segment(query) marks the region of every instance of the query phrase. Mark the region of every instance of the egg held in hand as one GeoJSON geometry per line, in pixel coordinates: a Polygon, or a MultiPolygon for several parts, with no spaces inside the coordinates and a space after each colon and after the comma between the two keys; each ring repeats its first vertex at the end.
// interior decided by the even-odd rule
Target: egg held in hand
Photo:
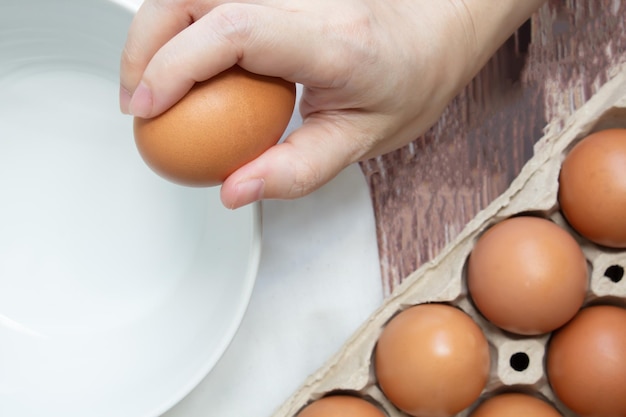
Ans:
{"type": "Polygon", "coordinates": [[[213,186],[221,184],[232,172],[261,155],[265,151],[278,142],[288,125],[294,109],[296,95],[295,84],[282,79],[254,74],[235,66],[210,79],[197,84],[175,105],[161,115],[148,119],[134,117],[134,133],[136,145],[142,158],[150,168],[163,177],[175,183],[188,186],[213,186]]]}

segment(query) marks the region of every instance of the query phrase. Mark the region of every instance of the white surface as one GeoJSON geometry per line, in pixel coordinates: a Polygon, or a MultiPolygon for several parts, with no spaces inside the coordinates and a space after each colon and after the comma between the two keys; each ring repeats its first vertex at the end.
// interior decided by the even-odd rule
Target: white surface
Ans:
{"type": "Polygon", "coordinates": [[[132,119],[119,113],[117,70],[121,45],[130,17],[129,11],[103,1],[3,1],[0,5],[0,189],[2,193],[0,208],[0,415],[15,417],[63,416],[68,417],[152,417],[166,410],[188,393],[209,371],[230,342],[246,310],[257,273],[261,243],[261,218],[258,204],[235,212],[222,208],[217,189],[192,189],[175,186],[159,178],[144,165],[132,141],[132,119]]]}
{"type": "MultiPolygon", "coordinates": [[[[18,77],[0,76],[0,104],[10,97],[11,105],[1,104],[10,117],[0,113],[0,122],[21,129],[52,132],[80,130],[82,136],[100,143],[87,164],[71,166],[48,157],[58,152],[54,142],[19,145],[20,155],[4,159],[5,127],[0,123],[0,178],[3,194],[7,186],[33,203],[31,212],[13,211],[23,219],[35,219],[48,230],[48,241],[59,236],[60,226],[46,220],[57,217],[73,223],[80,219],[91,226],[80,230],[79,237],[90,237],[95,230],[102,235],[98,252],[69,240],[74,246],[54,248],[56,254],[81,253],[80,259],[100,260],[99,254],[126,245],[128,253],[148,245],[163,255],[162,243],[170,239],[191,238],[197,232],[191,220],[179,225],[171,214],[190,209],[188,216],[196,216],[200,206],[218,201],[215,195],[203,201],[196,191],[173,186],[157,178],[140,162],[125,159],[103,164],[104,154],[127,152],[133,146],[129,118],[117,114],[117,54],[104,53],[98,48],[86,50],[79,46],[95,36],[77,36],[75,32],[116,31],[107,42],[96,36],[97,43],[106,48],[119,48],[127,30],[110,19],[119,19],[126,25],[132,14],[120,18],[117,13],[93,7],[103,1],[91,0],[5,0],[0,5],[0,51],[15,34],[24,32],[17,19],[2,20],[17,9],[34,25],[44,25],[56,14],[72,19],[58,37],[41,30],[35,43],[45,52],[37,62],[26,54],[14,60],[13,72],[18,77]],[[36,153],[39,162],[56,174],[61,173],[62,182],[47,173],[35,175],[19,161],[31,157],[30,152],[36,153]],[[51,110],[89,115],[84,121],[66,123],[47,113],[51,110]],[[15,175],[7,176],[7,164],[28,177],[27,187],[15,187],[15,175]],[[127,183],[126,169],[142,169],[141,184],[127,183]],[[58,193],[83,208],[65,212],[58,193]],[[131,219],[133,227],[140,227],[134,242],[119,237],[127,234],[131,219]],[[100,141],[109,129],[120,129],[111,142],[100,141]],[[106,220],[122,216],[129,216],[123,224],[106,220]],[[37,120],[25,116],[33,113],[33,105],[39,106],[37,120]],[[84,176],[84,169],[100,173],[94,176],[84,176]],[[163,199],[166,193],[169,206],[154,202],[163,199]],[[146,182],[154,189],[146,199],[146,182]],[[188,201],[182,208],[173,202],[188,201]],[[86,16],[97,11],[96,20],[86,16]],[[141,196],[130,192],[141,188],[141,196]],[[43,95],[42,87],[53,94],[43,95]],[[96,180],[98,188],[88,186],[96,180]],[[76,186],[83,192],[76,196],[76,186]]],[[[303,199],[285,202],[271,201],[263,203],[263,246],[259,274],[246,315],[232,343],[212,371],[189,396],[163,417],[228,416],[267,416],[335,351],[382,301],[382,294],[373,214],[366,184],[357,166],[351,166],[326,187],[303,199]]],[[[168,331],[176,325],[185,330],[186,321],[168,317],[156,327],[153,348],[134,360],[129,360],[134,343],[145,343],[145,329],[127,334],[131,343],[107,353],[95,340],[87,346],[118,357],[117,366],[107,367],[96,361],[84,361],[85,369],[97,369],[114,380],[101,379],[97,372],[75,383],[76,392],[69,392],[55,381],[44,381],[34,374],[18,388],[28,393],[28,407],[48,406],[45,412],[17,413],[8,408],[17,384],[2,374],[4,366],[18,367],[14,357],[29,354],[14,344],[0,346],[0,416],[72,416],[71,408],[92,400],[79,398],[82,391],[95,391],[88,383],[99,384],[100,393],[123,386],[127,396],[110,404],[77,415],[121,417],[157,417],[154,413],[112,411],[111,407],[124,407],[137,401],[145,387],[130,376],[137,371],[137,362],[152,367],[162,362],[159,348],[186,349],[190,343],[168,331]],[[45,404],[37,389],[48,389],[50,403],[45,404]],[[53,407],[60,404],[68,408],[58,414],[53,407]]],[[[81,307],[90,314],[75,314],[76,297],[71,296],[77,290],[76,279],[60,289],[51,279],[45,291],[29,291],[37,302],[32,311],[50,311],[46,325],[59,331],[59,317],[69,320],[70,327],[63,330],[65,335],[79,330],[93,334],[93,321],[110,326],[130,320],[138,292],[150,294],[134,308],[138,311],[169,296],[175,284],[166,272],[184,264],[188,252],[183,245],[170,258],[155,256],[154,270],[164,274],[146,290],[146,275],[136,274],[130,283],[107,270],[81,307]],[[107,287],[124,293],[112,316],[100,313],[111,306],[107,287]]],[[[4,332],[24,334],[36,339],[42,325],[23,327],[24,321],[11,319],[8,314],[0,317],[0,345],[4,332]]],[[[198,309],[213,304],[206,293],[187,293],[198,309]]],[[[65,144],[83,155],[95,148],[75,141],[65,144]]],[[[85,344],[79,343],[63,353],[67,359],[81,353],[85,344]]],[[[154,394],[150,400],[157,409],[164,403],[164,398],[154,394]]],[[[14,225],[5,218],[0,218],[0,232],[14,225]]],[[[112,0],[123,5],[138,4],[138,0],[112,0]]],[[[0,277],[1,291],[14,288],[0,277]]],[[[245,217],[249,208],[230,214],[245,217]]],[[[163,377],[155,377],[151,384],[162,383],[163,377]]],[[[39,352],[49,358],[51,350],[39,352]]],[[[199,374],[203,368],[190,366],[199,374]]],[[[0,211],[5,210],[5,193],[0,211]]],[[[296,116],[291,127],[300,124],[296,116]]],[[[200,337],[215,336],[209,331],[200,337]]],[[[6,61],[0,52],[0,64],[6,61]]],[[[0,301],[0,313],[6,313],[0,301]]]]}
{"type": "MultiPolygon", "coordinates": [[[[195,390],[162,417],[267,417],[299,387],[308,376],[325,363],[381,303],[383,298],[374,218],[368,187],[358,165],[352,165],[324,187],[309,196],[293,201],[267,201],[263,203],[263,247],[258,277],[248,311],[232,343],[213,370],[195,390]]],[[[284,136],[302,123],[296,111],[284,136]]],[[[297,86],[299,99],[302,86],[297,86]]]]}

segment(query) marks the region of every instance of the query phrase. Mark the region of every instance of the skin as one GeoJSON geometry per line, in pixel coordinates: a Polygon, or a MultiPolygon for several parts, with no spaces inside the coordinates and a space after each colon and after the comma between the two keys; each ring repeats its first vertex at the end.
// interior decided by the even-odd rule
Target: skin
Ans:
{"type": "Polygon", "coordinates": [[[203,81],[236,64],[252,72],[279,77],[304,85],[300,108],[304,123],[280,143],[232,174],[221,186],[221,200],[226,207],[236,208],[264,198],[292,199],[307,195],[329,181],[350,164],[386,153],[406,145],[433,125],[449,102],[473,77],[507,38],[542,4],[544,0],[440,0],[341,0],[241,0],[237,2],[218,0],[145,0],[132,22],[121,59],[120,80],[120,105],[122,112],[141,117],[153,117],[165,111],[183,96],[195,82],[203,81]]]}

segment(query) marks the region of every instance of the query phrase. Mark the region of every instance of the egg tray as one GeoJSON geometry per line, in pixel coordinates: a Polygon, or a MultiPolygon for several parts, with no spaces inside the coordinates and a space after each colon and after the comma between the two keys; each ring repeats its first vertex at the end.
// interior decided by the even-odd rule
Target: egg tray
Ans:
{"type": "Polygon", "coordinates": [[[483,400],[500,392],[511,391],[524,392],[543,398],[553,405],[566,417],[576,416],[555,398],[546,376],[544,357],[549,334],[529,337],[510,334],[496,327],[485,319],[474,307],[468,295],[466,280],[467,259],[478,237],[489,227],[513,215],[530,214],[550,219],[568,231],[581,246],[588,262],[590,282],[585,305],[601,302],[622,305],[626,304],[626,251],[601,247],[585,239],[570,228],[560,213],[557,198],[560,167],[569,150],[580,140],[592,132],[609,128],[626,128],[626,66],[616,69],[611,79],[585,104],[568,119],[551,123],[544,130],[544,135],[535,145],[534,154],[508,189],[478,214],[450,244],[434,259],[409,275],[371,316],[362,324],[337,353],[333,356],[316,372],[308,377],[301,387],[274,413],[273,417],[294,417],[307,404],[328,394],[347,393],[365,398],[376,404],[390,417],[407,417],[389,402],[376,382],[373,367],[373,355],[378,338],[387,322],[397,313],[409,307],[423,303],[440,302],[456,306],[469,314],[484,331],[491,349],[491,370],[489,380],[479,400],[456,416],[465,417],[483,400]]]}

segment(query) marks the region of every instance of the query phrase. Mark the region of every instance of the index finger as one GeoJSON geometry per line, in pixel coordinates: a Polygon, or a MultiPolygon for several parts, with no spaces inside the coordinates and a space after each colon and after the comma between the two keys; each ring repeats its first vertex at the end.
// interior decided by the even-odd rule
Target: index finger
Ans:
{"type": "Polygon", "coordinates": [[[129,28],[126,42],[123,48],[120,65],[120,105],[123,112],[128,112],[128,102],[138,83],[150,59],[167,41],[193,22],[193,17],[184,7],[180,7],[179,3],[157,1],[145,1],[138,10],[129,28]]]}
{"type": "MultiPolygon", "coordinates": [[[[123,113],[128,113],[128,106],[130,99],[141,79],[146,68],[153,57],[164,45],[182,31],[218,5],[229,2],[225,0],[145,0],[139,8],[129,28],[126,41],[122,52],[120,66],[120,106],[123,113]]],[[[246,0],[245,3],[271,3],[275,0],[246,0]]]]}

